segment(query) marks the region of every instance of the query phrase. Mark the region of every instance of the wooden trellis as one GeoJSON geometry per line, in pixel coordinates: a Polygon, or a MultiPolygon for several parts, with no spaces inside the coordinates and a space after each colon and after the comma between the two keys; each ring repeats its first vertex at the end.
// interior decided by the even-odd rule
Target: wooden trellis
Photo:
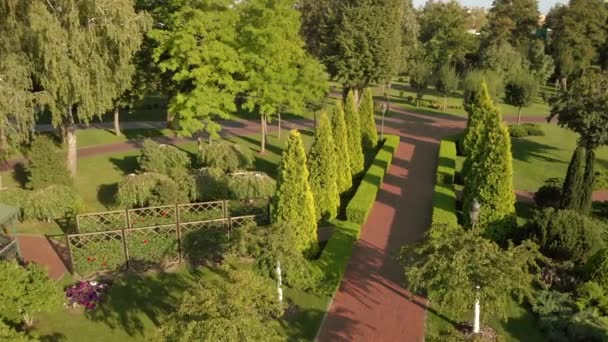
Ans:
{"type": "Polygon", "coordinates": [[[136,228],[153,227],[157,226],[177,223],[177,206],[173,205],[149,207],[135,209],[131,209],[127,210],[129,222],[129,228],[136,228]]]}
{"type": "Polygon", "coordinates": [[[77,218],[76,216],[78,232],[83,233],[98,232],[122,229],[128,227],[126,211],[122,210],[118,211],[112,211],[78,215],[77,218]]]}
{"type": "Polygon", "coordinates": [[[214,202],[208,202],[188,204],[182,204],[178,205],[179,219],[179,223],[196,222],[219,219],[228,217],[227,208],[227,201],[216,201],[214,202]]]}
{"type": "Polygon", "coordinates": [[[165,265],[174,264],[180,262],[179,241],[178,230],[177,225],[167,225],[163,226],[140,228],[134,228],[125,230],[125,247],[128,258],[128,263],[130,267],[138,268],[143,267],[149,267],[160,264],[165,265]]]}

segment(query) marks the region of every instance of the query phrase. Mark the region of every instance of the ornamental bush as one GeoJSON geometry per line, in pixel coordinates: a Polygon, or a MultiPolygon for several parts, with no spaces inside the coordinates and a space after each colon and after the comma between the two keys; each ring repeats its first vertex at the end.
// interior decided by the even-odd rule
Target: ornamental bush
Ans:
{"type": "Polygon", "coordinates": [[[372,92],[370,88],[367,88],[364,92],[361,104],[359,109],[361,130],[362,143],[364,148],[370,150],[375,149],[378,143],[378,136],[376,127],[375,123],[374,108],[374,104],[372,92]]]}
{"type": "Polygon", "coordinates": [[[250,149],[241,145],[226,141],[217,141],[207,145],[199,153],[200,162],[204,167],[217,168],[221,169],[225,172],[235,172],[235,171],[251,169],[254,165],[255,159],[250,149]]]}
{"type": "Polygon", "coordinates": [[[196,185],[197,199],[203,201],[222,200],[228,198],[228,192],[227,177],[222,169],[216,168],[203,168],[195,172],[194,176],[196,185]]]}
{"type": "Polygon", "coordinates": [[[361,127],[359,116],[356,105],[354,96],[352,91],[350,91],[347,96],[345,107],[345,115],[344,117],[346,125],[347,137],[347,146],[349,150],[349,156],[351,172],[351,176],[355,177],[361,174],[364,170],[364,157],[362,148],[361,127]]]}
{"type": "Polygon", "coordinates": [[[534,200],[537,206],[541,208],[551,207],[554,208],[559,208],[560,205],[563,179],[559,178],[552,178],[545,180],[544,184],[537,191],[534,195],[534,200]]]}
{"type": "Polygon", "coordinates": [[[44,220],[49,221],[68,217],[72,217],[77,214],[85,211],[85,203],[73,187],[58,185],[54,185],[39,190],[28,193],[27,199],[23,204],[22,209],[23,215],[23,219],[28,220],[44,220]]]}
{"type": "Polygon", "coordinates": [[[64,151],[58,147],[56,143],[48,136],[44,135],[40,135],[35,138],[31,145],[28,156],[29,162],[27,168],[29,175],[29,181],[28,185],[33,189],[41,189],[53,185],[63,185],[68,186],[72,185],[72,179],[67,167],[64,151]]]}
{"type": "Polygon", "coordinates": [[[317,128],[315,132],[314,140],[307,159],[308,163],[309,177],[309,182],[314,198],[317,220],[336,218],[340,201],[340,197],[337,185],[337,166],[334,158],[335,149],[329,120],[324,112],[319,115],[317,128]]]}
{"type": "Polygon", "coordinates": [[[147,172],[149,173],[127,175],[118,185],[118,190],[116,194],[115,200],[118,206],[122,207],[131,208],[161,205],[181,203],[185,203],[189,202],[189,196],[182,191],[174,180],[163,174],[147,172]]]}
{"type": "Polygon", "coordinates": [[[241,200],[248,199],[266,198],[274,196],[276,189],[276,181],[266,174],[262,172],[237,172],[225,176],[228,193],[228,197],[231,199],[237,199],[241,200]]]}
{"type": "Polygon", "coordinates": [[[592,256],[588,261],[585,267],[586,272],[589,279],[597,283],[606,289],[608,289],[608,249],[603,248],[592,256]]]}
{"type": "Polygon", "coordinates": [[[455,177],[456,159],[457,152],[456,149],[456,143],[449,139],[444,139],[440,141],[439,154],[437,173],[437,177],[436,184],[454,184],[455,177]]]}
{"type": "Polygon", "coordinates": [[[174,146],[163,144],[159,144],[147,138],[143,143],[141,154],[138,159],[140,167],[144,172],[165,174],[172,177],[177,174],[182,174],[190,167],[191,161],[189,155],[174,146]]]}
{"type": "Polygon", "coordinates": [[[604,246],[603,234],[606,228],[605,224],[599,221],[578,213],[572,210],[556,210],[552,208],[547,208],[536,212],[529,224],[529,228],[532,233],[537,239],[543,253],[550,257],[562,260],[570,260],[580,263],[584,263],[604,246]]]}
{"type": "Polygon", "coordinates": [[[40,342],[41,340],[36,336],[30,336],[25,332],[16,330],[12,327],[6,324],[0,320],[0,341],[13,342],[40,342]]]}
{"type": "Polygon", "coordinates": [[[309,257],[313,257],[318,250],[317,231],[317,224],[314,199],[309,183],[309,174],[306,155],[300,133],[296,130],[292,130],[287,142],[287,146],[283,152],[278,174],[277,191],[274,200],[272,217],[274,222],[288,224],[299,232],[294,235],[298,238],[294,243],[293,248],[309,257]]]}
{"type": "Polygon", "coordinates": [[[344,117],[344,113],[343,106],[341,101],[337,101],[332,116],[332,129],[334,145],[334,155],[337,168],[336,173],[336,181],[338,190],[340,194],[343,194],[351,189],[352,185],[352,174],[350,164],[347,129],[344,117]]]}

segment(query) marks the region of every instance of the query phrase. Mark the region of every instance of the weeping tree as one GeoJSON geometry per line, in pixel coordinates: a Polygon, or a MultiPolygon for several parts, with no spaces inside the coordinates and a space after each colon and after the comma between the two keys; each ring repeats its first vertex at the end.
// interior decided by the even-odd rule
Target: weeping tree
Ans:
{"type": "Polygon", "coordinates": [[[589,214],[591,206],[593,186],[595,171],[594,173],[595,149],[608,143],[608,99],[608,71],[601,72],[588,70],[578,79],[574,81],[569,89],[559,94],[553,103],[550,119],[557,116],[559,125],[569,129],[579,134],[579,140],[568,169],[563,188],[561,205],[565,208],[572,209],[584,214],[589,214]],[[581,165],[584,158],[584,166],[581,165]]]}
{"type": "Polygon", "coordinates": [[[342,195],[352,187],[352,176],[350,164],[350,160],[348,140],[347,127],[345,122],[343,106],[341,101],[337,101],[332,116],[332,129],[334,145],[334,151],[337,168],[336,179],[338,190],[342,195]]]}
{"type": "Polygon", "coordinates": [[[50,0],[31,2],[24,20],[27,26],[28,54],[33,66],[33,76],[35,81],[44,91],[48,99],[47,107],[52,115],[52,125],[60,128],[62,138],[68,146],[67,163],[72,176],[76,175],[77,159],[76,122],[89,123],[94,117],[99,117],[113,108],[115,100],[122,94],[126,86],[122,75],[141,43],[143,35],[148,26],[149,18],[145,13],[136,13],[133,0],[97,1],[50,0]]]}

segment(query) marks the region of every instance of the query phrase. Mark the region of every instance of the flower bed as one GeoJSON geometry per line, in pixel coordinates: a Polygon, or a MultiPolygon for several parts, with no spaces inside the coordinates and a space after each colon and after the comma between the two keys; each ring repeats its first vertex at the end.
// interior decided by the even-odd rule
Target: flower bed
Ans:
{"type": "Polygon", "coordinates": [[[83,307],[87,310],[93,310],[102,302],[109,287],[109,284],[101,282],[91,281],[81,281],[71,286],[70,286],[65,289],[65,295],[67,299],[66,304],[65,302],[66,307],[73,308],[83,307]]]}

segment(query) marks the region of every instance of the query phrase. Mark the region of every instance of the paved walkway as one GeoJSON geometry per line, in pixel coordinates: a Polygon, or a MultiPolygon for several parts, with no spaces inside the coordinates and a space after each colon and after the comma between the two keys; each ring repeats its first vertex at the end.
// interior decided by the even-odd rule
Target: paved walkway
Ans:
{"type": "Polygon", "coordinates": [[[62,260],[49,242],[45,237],[35,236],[29,236],[19,235],[17,238],[21,255],[25,261],[33,262],[45,266],[48,272],[50,278],[57,280],[62,278],[67,272],[67,270],[62,260]]]}

